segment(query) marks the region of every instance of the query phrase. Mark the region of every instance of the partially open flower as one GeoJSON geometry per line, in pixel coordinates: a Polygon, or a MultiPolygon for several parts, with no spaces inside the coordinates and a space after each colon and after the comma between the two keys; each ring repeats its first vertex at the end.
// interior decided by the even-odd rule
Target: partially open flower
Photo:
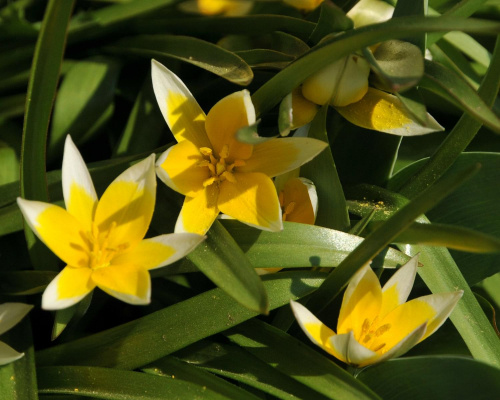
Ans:
{"type": "Polygon", "coordinates": [[[42,297],[42,308],[51,310],[65,308],[77,303],[96,287],[121,300],[133,304],[148,304],[150,300],[151,285],[149,271],[169,264],[183,257],[198,245],[205,238],[195,234],[167,234],[148,239],[143,239],[149,227],[155,205],[156,181],[153,155],[127,169],[112,182],[99,200],[96,194],[92,180],[83,159],[69,136],[66,137],[62,170],[62,184],[66,209],[52,204],[18,198],[17,202],[29,226],[42,241],[67,265],[48,286],[42,297]]]}
{"type": "Polygon", "coordinates": [[[291,300],[292,309],[299,324],[311,341],[338,359],[355,367],[362,367],[402,355],[415,345],[435,332],[444,322],[462,296],[462,291],[424,296],[406,302],[414,282],[418,261],[415,257],[398,270],[382,288],[376,275],[368,265],[361,268],[352,278],[345,292],[338,321],[336,333],[319,320],[301,304],[291,300]]]}
{"type": "Polygon", "coordinates": [[[354,103],[362,99],[368,89],[368,78],[370,71],[370,65],[365,59],[355,54],[351,54],[327,66],[311,76],[304,81],[302,87],[302,95],[307,99],[317,104],[322,105],[328,103],[333,106],[345,106],[349,104],[354,103]]]}
{"type": "MultiPolygon", "coordinates": [[[[21,321],[27,314],[31,310],[33,306],[22,303],[5,303],[0,305],[0,335],[5,333],[21,321]]],[[[6,344],[0,341],[0,365],[4,365],[20,359],[24,354],[16,351],[6,344]]]]}

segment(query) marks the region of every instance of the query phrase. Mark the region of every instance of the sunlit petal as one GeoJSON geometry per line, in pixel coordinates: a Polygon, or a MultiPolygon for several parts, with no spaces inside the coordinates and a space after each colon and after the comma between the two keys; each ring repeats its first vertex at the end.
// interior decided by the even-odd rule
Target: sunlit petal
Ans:
{"type": "Polygon", "coordinates": [[[382,303],[382,307],[380,311],[380,316],[383,317],[398,306],[406,302],[414,283],[418,265],[418,254],[403,266],[387,281],[382,290],[383,295],[382,303]]]}
{"type": "Polygon", "coordinates": [[[148,270],[162,267],[172,263],[182,258],[190,252],[200,243],[204,240],[204,236],[191,233],[177,233],[173,234],[165,234],[152,238],[143,240],[131,250],[121,254],[112,260],[112,265],[125,264],[133,264],[139,266],[148,270]]]}
{"type": "Polygon", "coordinates": [[[369,266],[365,265],[353,276],[345,292],[338,321],[337,334],[347,333],[354,330],[355,337],[359,339],[362,327],[367,318],[371,323],[378,315],[382,302],[382,290],[378,278],[369,266]]]}
{"type": "Polygon", "coordinates": [[[400,136],[413,136],[426,134],[437,131],[442,131],[444,128],[436,122],[434,118],[429,114],[427,114],[427,126],[423,126],[414,120],[397,97],[393,95],[374,88],[369,88],[365,96],[359,101],[344,107],[336,107],[337,111],[345,118],[354,124],[364,128],[392,134],[400,136]]]}
{"type": "Polygon", "coordinates": [[[147,269],[130,264],[122,264],[118,265],[111,265],[105,268],[101,268],[92,272],[92,281],[102,290],[114,297],[130,304],[142,305],[150,303],[151,283],[149,273],[147,269]]]}
{"type": "Polygon", "coordinates": [[[154,155],[151,156],[129,168],[116,178],[105,191],[98,204],[95,217],[95,222],[100,232],[108,236],[108,244],[109,248],[125,249],[138,243],[145,236],[151,220],[155,204],[156,182],[154,163],[154,155]]]}
{"type": "Polygon", "coordinates": [[[254,150],[251,158],[247,160],[245,165],[238,168],[238,172],[260,172],[272,177],[283,174],[289,171],[299,167],[312,159],[329,145],[322,141],[310,138],[301,138],[289,137],[287,138],[272,139],[254,146],[254,150]]]}
{"type": "Polygon", "coordinates": [[[62,184],[66,210],[76,218],[86,230],[90,230],[92,221],[97,203],[97,197],[91,177],[85,163],[82,158],[80,153],[73,142],[70,136],[68,135],[65,142],[64,153],[62,167],[62,184]]]}
{"type": "Polygon", "coordinates": [[[48,310],[55,310],[69,307],[77,303],[95,288],[95,284],[91,280],[92,269],[88,268],[76,268],[67,266],[57,275],[47,287],[44,292],[42,298],[42,308],[48,310]]]}
{"type": "Polygon", "coordinates": [[[236,182],[232,183],[227,181],[223,181],[220,186],[220,192],[218,200],[218,206],[220,211],[246,224],[270,231],[278,231],[283,229],[281,218],[281,210],[275,188],[270,178],[263,174],[259,173],[235,173],[236,182]]]}
{"type": "Polygon", "coordinates": [[[22,303],[4,303],[0,305],[0,335],[1,335],[10,329],[22,320],[34,306],[22,303]]]}
{"type": "Polygon", "coordinates": [[[331,346],[339,356],[335,356],[348,364],[355,366],[360,366],[369,363],[377,357],[377,353],[376,353],[360,344],[354,337],[354,334],[351,330],[350,332],[333,336],[329,340],[331,346]]]}
{"type": "Polygon", "coordinates": [[[226,96],[214,105],[207,115],[205,125],[207,134],[212,144],[213,150],[219,155],[224,146],[228,146],[230,160],[240,159],[247,160],[252,154],[252,145],[239,142],[235,139],[235,135],[240,128],[251,125],[255,123],[255,110],[249,93],[246,89],[226,96]]]}
{"type": "Polygon", "coordinates": [[[175,233],[186,232],[196,233],[202,235],[206,233],[216,218],[219,213],[219,209],[217,206],[217,202],[219,191],[215,184],[208,186],[202,191],[198,193],[196,197],[186,197],[175,227],[175,233]]]}
{"type": "Polygon", "coordinates": [[[69,265],[76,266],[85,266],[89,264],[88,251],[89,247],[88,240],[84,235],[85,230],[78,220],[61,207],[41,202],[27,200],[18,198],[17,202],[29,226],[42,241],[60,258],[69,265]]]}
{"type": "Polygon", "coordinates": [[[24,356],[24,353],[20,353],[16,351],[6,344],[0,341],[0,366],[8,364],[21,358],[24,356]]]}
{"type": "Polygon", "coordinates": [[[168,186],[174,190],[186,196],[193,197],[204,188],[203,182],[210,177],[210,172],[208,168],[199,167],[199,163],[204,159],[199,150],[192,142],[185,140],[171,147],[158,158],[156,171],[159,178],[168,186]]]}
{"type": "Polygon", "coordinates": [[[210,147],[210,143],[205,132],[205,114],[183,82],[172,72],[164,66],[155,60],[152,60],[152,79],[154,92],[160,109],[167,123],[178,142],[185,140],[191,141],[198,147],[210,147]]]}
{"type": "Polygon", "coordinates": [[[197,6],[197,11],[205,15],[213,15],[222,14],[230,16],[244,15],[249,12],[253,5],[253,1],[241,0],[197,0],[196,4],[197,6]]]}
{"type": "Polygon", "coordinates": [[[346,15],[353,20],[355,29],[364,26],[385,21],[391,18],[394,11],[394,7],[382,0],[360,0],[346,15]]]}

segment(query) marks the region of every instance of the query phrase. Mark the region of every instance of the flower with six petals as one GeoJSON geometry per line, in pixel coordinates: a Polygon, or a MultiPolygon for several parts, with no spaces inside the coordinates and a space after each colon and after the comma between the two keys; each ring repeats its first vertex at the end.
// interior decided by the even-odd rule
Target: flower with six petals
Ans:
{"type": "Polygon", "coordinates": [[[147,304],[150,300],[151,285],[149,270],[167,265],[186,255],[203,240],[202,236],[194,234],[169,234],[143,240],[152,218],[155,203],[156,183],[153,155],[127,169],[112,182],[99,200],[86,165],[69,135],[65,144],[62,171],[63,193],[66,209],[52,204],[18,198],[18,204],[28,224],[38,237],[67,265],[47,287],[42,297],[42,309],[60,309],[68,307],[78,302],[96,287],[119,299],[132,304],[147,304]]]}
{"type": "MultiPolygon", "coordinates": [[[[22,303],[4,303],[0,305],[0,335],[4,334],[23,319],[33,306],[22,303]]],[[[24,353],[19,353],[3,342],[0,341],[0,366],[17,360],[23,357],[24,353]]]]}
{"type": "Polygon", "coordinates": [[[299,324],[311,341],[340,360],[355,367],[362,367],[402,355],[412,347],[432,334],[442,325],[462,296],[463,291],[424,296],[406,302],[415,278],[418,261],[416,256],[396,272],[382,288],[376,275],[368,265],[361,268],[352,278],[345,292],[338,321],[336,333],[319,320],[301,304],[291,300],[292,309],[299,324]]]}
{"type": "Polygon", "coordinates": [[[327,147],[327,143],[309,138],[276,138],[254,145],[237,141],[236,134],[240,128],[251,126],[255,123],[255,111],[248,91],[244,90],[228,95],[213,106],[206,116],[190,92],[178,77],[162,65],[152,60],[152,77],[155,94],[162,113],[178,143],[161,155],[157,163],[157,173],[160,179],[171,188],[186,196],[175,228],[176,232],[186,231],[202,234],[208,230],[220,211],[246,224],[270,231],[282,230],[281,210],[277,194],[271,178],[297,168],[311,159],[327,147]]]}

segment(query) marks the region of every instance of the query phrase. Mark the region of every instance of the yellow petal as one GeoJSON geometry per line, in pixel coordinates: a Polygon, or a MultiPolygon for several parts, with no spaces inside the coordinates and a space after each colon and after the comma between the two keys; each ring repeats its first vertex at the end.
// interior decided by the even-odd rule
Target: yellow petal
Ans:
{"type": "Polygon", "coordinates": [[[182,194],[190,197],[194,197],[196,193],[203,189],[203,182],[210,177],[210,170],[206,167],[201,167],[197,164],[204,159],[199,150],[192,142],[187,141],[183,141],[167,149],[158,159],[156,171],[159,178],[168,186],[174,190],[182,194]]]}
{"type": "Polygon", "coordinates": [[[95,209],[97,205],[97,197],[91,177],[81,155],[68,134],[65,142],[63,162],[62,165],[62,182],[64,199],[65,199],[66,210],[76,218],[88,232],[90,231],[95,209]]]}
{"type": "Polygon", "coordinates": [[[191,251],[200,243],[204,240],[204,236],[190,233],[175,233],[162,235],[152,238],[143,240],[136,246],[129,251],[123,253],[118,256],[113,258],[112,265],[125,264],[132,264],[148,270],[159,268],[172,263],[187,255],[191,251]]]}
{"type": "Polygon", "coordinates": [[[179,142],[186,140],[193,142],[198,147],[210,147],[210,143],[206,134],[204,126],[205,120],[205,114],[183,82],[172,72],[164,66],[155,60],[152,60],[152,79],[154,92],[160,109],[175,138],[179,142]]]}
{"type": "Polygon", "coordinates": [[[69,307],[77,303],[95,288],[95,285],[90,278],[92,271],[90,268],[77,268],[66,266],[47,287],[42,296],[42,308],[48,310],[55,310],[69,307]]]}
{"type": "Polygon", "coordinates": [[[89,260],[88,255],[89,245],[85,235],[85,229],[75,217],[59,206],[18,198],[17,202],[29,226],[42,241],[60,258],[66,263],[75,267],[83,267],[88,266],[89,260]]]}
{"type": "Polygon", "coordinates": [[[260,172],[272,177],[283,174],[299,167],[312,159],[327,147],[327,143],[312,138],[292,137],[284,138],[272,139],[254,146],[254,150],[251,158],[247,160],[245,165],[238,168],[238,172],[260,172]]]}
{"type": "Polygon", "coordinates": [[[141,305],[150,303],[151,284],[149,272],[144,268],[129,264],[121,264],[119,265],[111,265],[107,267],[101,268],[93,271],[92,276],[93,282],[101,289],[112,296],[127,303],[141,305]]]}
{"type": "Polygon", "coordinates": [[[297,89],[292,92],[292,125],[291,129],[295,129],[307,124],[313,120],[318,110],[318,106],[314,103],[306,99],[302,94],[300,89],[297,89]]]}
{"type": "Polygon", "coordinates": [[[357,367],[370,364],[374,362],[378,355],[358,342],[355,337],[353,331],[350,332],[333,336],[329,339],[330,345],[337,354],[336,357],[348,364],[357,367]]]}
{"type": "Polygon", "coordinates": [[[243,15],[249,12],[253,5],[253,1],[239,0],[197,0],[197,5],[199,12],[205,15],[215,15],[223,13],[229,16],[243,15]]]}
{"type": "Polygon", "coordinates": [[[95,217],[95,222],[98,226],[99,232],[108,237],[108,247],[122,250],[133,246],[142,240],[148,230],[154,209],[156,188],[156,179],[154,165],[154,155],[153,155],[129,168],[114,180],[106,190],[98,204],[95,217]]]}
{"type": "Polygon", "coordinates": [[[275,188],[270,178],[263,174],[259,173],[235,173],[236,182],[223,181],[220,185],[220,191],[218,201],[218,206],[220,211],[246,224],[266,230],[273,231],[278,231],[283,229],[281,218],[281,210],[275,188]]]}
{"type": "Polygon", "coordinates": [[[251,156],[253,145],[242,143],[235,139],[235,135],[240,128],[251,125],[255,123],[255,110],[248,91],[244,90],[229,95],[217,102],[208,113],[205,124],[207,134],[214,150],[218,156],[224,146],[229,146],[229,160],[242,159],[246,160],[251,156]]]}
{"type": "Polygon", "coordinates": [[[296,178],[294,179],[290,179],[285,185],[282,194],[283,202],[282,207],[284,208],[286,215],[286,221],[291,222],[295,222],[309,224],[314,224],[315,218],[315,214],[311,200],[308,187],[304,183],[302,179],[296,178]],[[291,209],[291,213],[286,213],[289,208],[291,209]],[[293,204],[293,208],[289,206],[293,204]]]}
{"type": "Polygon", "coordinates": [[[366,319],[368,319],[368,323],[372,323],[378,315],[382,302],[382,290],[378,278],[369,266],[365,264],[352,278],[345,292],[339,316],[337,330],[338,334],[347,333],[352,330],[357,340],[360,341],[361,332],[366,319]]]}
{"type": "Polygon", "coordinates": [[[309,11],[311,11],[318,7],[324,0],[283,0],[283,2],[291,6],[300,10],[309,11]]]}
{"type": "Polygon", "coordinates": [[[194,197],[186,197],[175,227],[175,232],[189,232],[204,235],[209,229],[219,213],[217,202],[219,191],[216,184],[212,184],[201,191],[194,197]]]}
{"type": "Polygon", "coordinates": [[[395,96],[377,89],[369,88],[365,96],[359,101],[344,107],[336,107],[337,111],[345,118],[354,124],[364,128],[401,136],[409,136],[420,135],[443,130],[443,128],[427,113],[428,122],[427,126],[422,126],[416,121],[412,120],[411,116],[406,110],[401,101],[395,96]]]}
{"type": "Polygon", "coordinates": [[[346,15],[353,20],[355,29],[364,26],[385,21],[391,18],[394,11],[394,7],[382,0],[360,0],[346,15]]]}

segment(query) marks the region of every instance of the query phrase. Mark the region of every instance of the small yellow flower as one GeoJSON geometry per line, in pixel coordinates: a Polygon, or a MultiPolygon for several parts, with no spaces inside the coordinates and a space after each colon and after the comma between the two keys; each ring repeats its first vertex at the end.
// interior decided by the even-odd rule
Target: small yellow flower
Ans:
{"type": "Polygon", "coordinates": [[[238,16],[247,14],[253,6],[253,1],[249,0],[190,0],[180,4],[182,10],[188,12],[197,13],[210,16],[213,15],[238,16]]]}
{"type": "Polygon", "coordinates": [[[297,9],[305,11],[311,11],[317,8],[324,0],[283,0],[284,3],[289,5],[297,9]]]}
{"type": "MultiPolygon", "coordinates": [[[[22,320],[32,308],[34,306],[22,303],[5,303],[0,305],[0,335],[4,334],[22,320]]],[[[21,358],[24,354],[16,351],[6,344],[0,341],[0,366],[8,364],[21,358]]]]}
{"type": "Polygon", "coordinates": [[[203,234],[208,230],[220,212],[249,225],[271,231],[278,231],[282,229],[281,211],[276,191],[271,178],[296,168],[309,161],[327,147],[327,143],[309,138],[295,138],[271,139],[255,145],[239,142],[235,136],[239,129],[255,124],[255,111],[248,91],[244,90],[227,96],[214,105],[206,116],[189,91],[179,78],[161,64],[152,60],[152,81],[159,107],[178,143],[161,155],[157,163],[157,174],[164,183],[186,197],[175,228],[176,232],[186,231],[203,234]]]}
{"type": "Polygon", "coordinates": [[[151,285],[148,270],[165,266],[183,257],[202,241],[204,237],[193,234],[169,234],[143,240],[152,218],[155,203],[156,181],[154,166],[154,154],[126,170],[114,180],[98,200],[89,172],[77,148],[68,135],[65,145],[62,170],[63,193],[66,209],[51,204],[18,198],[17,202],[28,224],[41,240],[67,265],[47,287],[42,297],[42,309],[60,309],[68,307],[78,302],[96,287],[121,300],[133,304],[146,304],[150,302],[151,285]]]}
{"type": "Polygon", "coordinates": [[[320,321],[300,303],[291,301],[292,310],[302,329],[313,343],[340,360],[355,367],[362,367],[402,355],[415,345],[429,336],[437,330],[451,313],[456,304],[463,295],[463,291],[441,294],[434,294],[417,298],[406,302],[414,282],[418,262],[416,256],[404,266],[400,268],[382,288],[375,274],[369,266],[364,266],[352,278],[345,292],[338,321],[336,333],[320,321]]]}

